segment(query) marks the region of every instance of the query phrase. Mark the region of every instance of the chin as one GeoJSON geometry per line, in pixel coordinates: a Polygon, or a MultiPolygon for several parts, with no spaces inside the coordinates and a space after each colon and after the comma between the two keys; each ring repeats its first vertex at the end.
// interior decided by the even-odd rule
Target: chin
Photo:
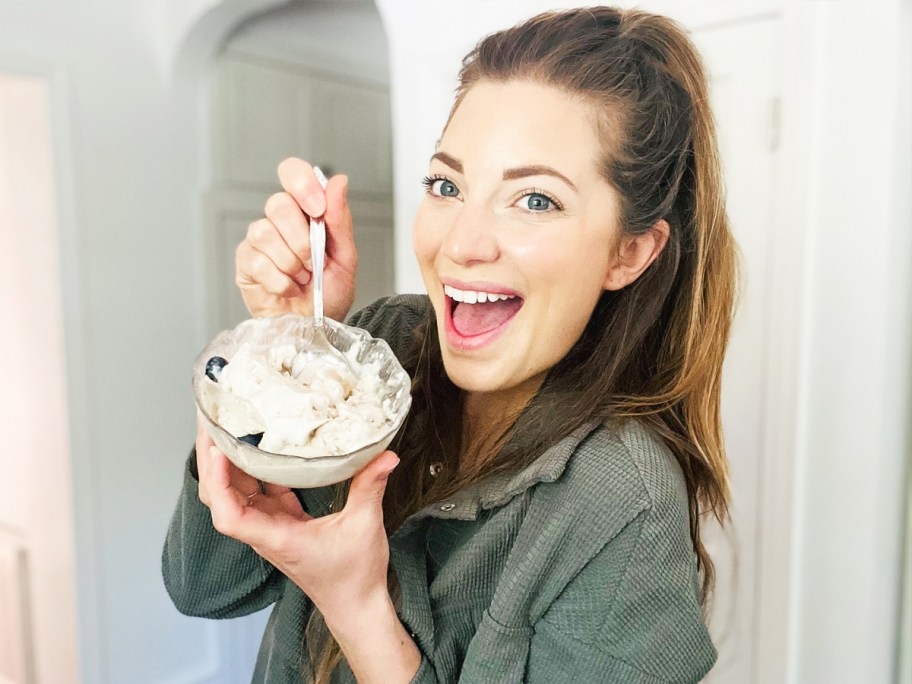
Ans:
{"type": "Polygon", "coordinates": [[[444,349],[442,354],[444,367],[447,375],[454,385],[467,392],[480,393],[493,392],[504,388],[504,383],[494,376],[488,364],[479,361],[455,358],[444,349]]]}

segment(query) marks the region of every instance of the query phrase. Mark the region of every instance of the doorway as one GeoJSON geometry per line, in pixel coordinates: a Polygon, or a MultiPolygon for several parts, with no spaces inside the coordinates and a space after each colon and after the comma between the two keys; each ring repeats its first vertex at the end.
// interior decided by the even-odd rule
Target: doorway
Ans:
{"type": "Polygon", "coordinates": [[[209,164],[211,184],[205,191],[208,252],[211,266],[208,284],[213,333],[249,317],[234,283],[234,251],[251,222],[261,217],[267,197],[280,189],[276,173],[279,161],[293,155],[320,166],[328,175],[343,173],[349,176],[348,199],[355,222],[355,240],[360,258],[353,311],[394,290],[393,180],[389,76],[386,36],[373,0],[353,0],[343,3],[296,3],[262,14],[243,24],[227,41],[214,66],[209,92],[210,151],[209,164]]]}

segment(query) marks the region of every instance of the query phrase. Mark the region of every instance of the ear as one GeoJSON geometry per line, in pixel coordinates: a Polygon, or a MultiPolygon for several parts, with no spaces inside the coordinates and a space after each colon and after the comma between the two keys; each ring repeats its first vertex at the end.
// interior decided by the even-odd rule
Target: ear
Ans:
{"type": "Polygon", "coordinates": [[[667,243],[670,231],[669,224],[662,218],[645,232],[635,235],[624,234],[620,236],[617,254],[607,273],[603,286],[604,290],[620,290],[636,280],[647,267],[655,260],[667,243]]]}

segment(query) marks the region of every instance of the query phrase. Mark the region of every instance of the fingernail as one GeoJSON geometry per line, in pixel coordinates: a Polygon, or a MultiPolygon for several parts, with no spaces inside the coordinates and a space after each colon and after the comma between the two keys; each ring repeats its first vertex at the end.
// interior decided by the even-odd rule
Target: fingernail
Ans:
{"type": "Polygon", "coordinates": [[[394,464],[385,471],[384,476],[387,476],[391,474],[396,468],[399,464],[401,460],[397,457],[394,464]]]}

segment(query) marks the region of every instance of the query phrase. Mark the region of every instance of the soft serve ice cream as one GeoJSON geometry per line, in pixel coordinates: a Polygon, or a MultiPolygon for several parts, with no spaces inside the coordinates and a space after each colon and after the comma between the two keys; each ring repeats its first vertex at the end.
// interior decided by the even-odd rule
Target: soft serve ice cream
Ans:
{"type": "Polygon", "coordinates": [[[263,433],[257,448],[274,453],[310,457],[349,453],[377,441],[388,432],[392,409],[382,398],[388,384],[381,378],[378,361],[359,365],[352,355],[348,355],[351,370],[322,355],[312,359],[289,344],[266,347],[242,344],[230,360],[224,362],[211,389],[219,389],[212,395],[211,417],[226,431],[238,438],[263,433]]]}

